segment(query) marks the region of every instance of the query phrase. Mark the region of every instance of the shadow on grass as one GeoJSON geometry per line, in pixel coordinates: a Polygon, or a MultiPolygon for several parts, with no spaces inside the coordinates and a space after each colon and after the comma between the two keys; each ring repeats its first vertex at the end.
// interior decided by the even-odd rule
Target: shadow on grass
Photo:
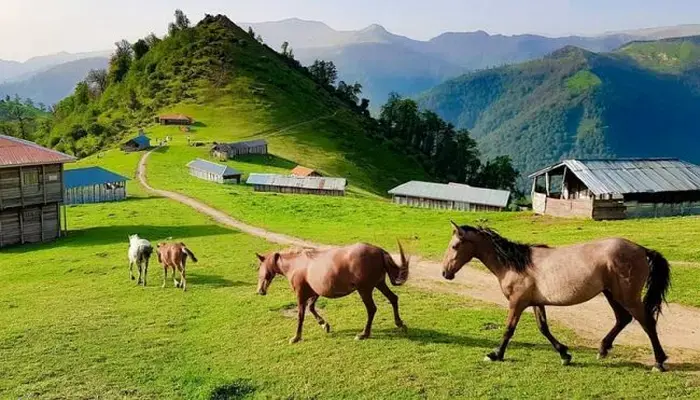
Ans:
{"type": "Polygon", "coordinates": [[[195,121],[191,126],[196,127],[208,127],[206,126],[208,125],[203,122],[199,121],[195,121]]]}
{"type": "Polygon", "coordinates": [[[195,273],[190,272],[187,276],[188,283],[194,285],[216,287],[247,287],[254,286],[254,284],[248,282],[240,281],[233,281],[225,278],[219,275],[211,275],[195,273]]]}
{"type": "Polygon", "coordinates": [[[209,398],[211,400],[226,400],[243,399],[248,397],[256,391],[256,387],[248,380],[239,379],[230,383],[219,386],[213,389],[209,398]]]}
{"type": "Polygon", "coordinates": [[[236,157],[235,161],[252,164],[258,165],[278,168],[283,169],[290,169],[295,168],[297,164],[291,161],[277,156],[272,154],[261,155],[253,154],[236,157]]]}
{"type": "Polygon", "coordinates": [[[41,249],[68,247],[81,247],[119,243],[123,243],[125,250],[128,246],[128,235],[137,234],[141,237],[149,240],[153,245],[170,237],[176,240],[183,240],[187,238],[219,235],[232,233],[234,231],[215,225],[160,226],[146,225],[118,225],[116,226],[105,226],[76,230],[69,230],[67,236],[50,243],[40,244],[31,244],[3,249],[3,252],[9,253],[20,254],[41,249]]]}

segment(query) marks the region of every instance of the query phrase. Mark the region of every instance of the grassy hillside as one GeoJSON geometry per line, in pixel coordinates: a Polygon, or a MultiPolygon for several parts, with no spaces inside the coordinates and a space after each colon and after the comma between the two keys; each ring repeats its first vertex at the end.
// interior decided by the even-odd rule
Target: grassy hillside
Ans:
{"type": "MultiPolygon", "coordinates": [[[[520,172],[527,173],[566,157],[652,157],[671,156],[699,162],[700,156],[696,149],[696,111],[700,106],[700,86],[690,72],[675,74],[665,73],[666,67],[650,68],[651,61],[643,62],[645,54],[657,54],[647,46],[666,47],[675,42],[658,42],[645,45],[643,53],[636,44],[614,53],[598,54],[572,47],[564,48],[541,60],[469,74],[440,85],[420,97],[421,106],[435,111],[444,118],[463,128],[468,128],[478,140],[483,154],[489,156],[509,154],[520,172]]],[[[674,45],[674,53],[684,55],[672,64],[690,65],[696,50],[680,50],[689,46],[680,41],[674,45]]],[[[676,60],[669,52],[665,59],[676,60]]]]}
{"type": "MultiPolygon", "coordinates": [[[[319,311],[333,327],[332,334],[326,334],[308,317],[302,342],[292,346],[287,341],[295,329],[294,298],[286,283],[278,277],[265,298],[254,294],[257,277],[253,253],[273,250],[269,243],[217,225],[188,208],[168,200],[144,197],[132,180],[128,185],[132,197],[125,202],[68,207],[69,236],[55,243],[3,249],[0,264],[0,349],[4,352],[0,360],[0,398],[46,398],[211,399],[234,398],[463,398],[585,398],[589,397],[640,398],[656,392],[675,398],[696,398],[700,387],[696,376],[688,372],[695,364],[670,364],[671,372],[650,378],[649,367],[632,360],[650,358],[650,349],[617,346],[610,360],[595,360],[597,344],[580,338],[569,330],[551,323],[557,337],[572,347],[575,365],[562,368],[556,354],[538,331],[533,316],[524,316],[508,352],[508,363],[483,364],[483,355],[499,343],[505,310],[459,296],[431,293],[411,287],[397,288],[403,318],[409,327],[407,334],[395,330],[388,302],[375,295],[378,307],[372,339],[361,343],[352,339],[364,324],[365,310],[357,296],[319,302],[319,311]],[[149,286],[141,289],[128,279],[125,249],[125,236],[137,232],[155,242],[171,237],[185,242],[199,258],[199,264],[188,263],[188,292],[173,289],[171,281],[161,290],[162,272],[153,259],[149,273],[149,286]]],[[[109,151],[99,158],[84,159],[80,164],[96,163],[131,177],[139,155],[109,151]]],[[[277,206],[269,208],[268,221],[281,214],[277,206]]],[[[290,199],[313,198],[309,196],[269,196],[290,199]]]]}
{"type": "Polygon", "coordinates": [[[99,95],[81,96],[79,87],[74,95],[61,102],[57,108],[57,118],[51,132],[43,141],[57,149],[83,156],[116,144],[142,128],[155,139],[182,134],[177,128],[156,126],[152,123],[154,116],[163,112],[181,112],[189,115],[197,121],[189,135],[193,141],[206,142],[197,154],[205,157],[205,149],[213,141],[245,140],[262,137],[270,140],[272,153],[283,163],[305,165],[316,168],[328,175],[348,177],[350,183],[367,192],[382,194],[389,188],[406,180],[427,178],[423,168],[400,148],[381,138],[368,133],[369,118],[358,113],[325,88],[319,85],[301,68],[255,40],[224,16],[208,16],[195,26],[175,30],[162,40],[149,39],[151,44],[140,58],[132,57],[123,63],[113,62],[110,68],[108,86],[99,95]]]}

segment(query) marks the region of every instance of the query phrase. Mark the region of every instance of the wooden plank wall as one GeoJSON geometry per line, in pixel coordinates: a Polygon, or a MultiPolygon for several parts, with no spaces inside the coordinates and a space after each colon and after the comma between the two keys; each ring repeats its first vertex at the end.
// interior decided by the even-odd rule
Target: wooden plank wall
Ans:
{"type": "Polygon", "coordinates": [[[56,239],[60,235],[59,208],[57,203],[21,208],[17,208],[0,211],[0,247],[4,247],[14,245],[26,243],[35,243],[48,241],[56,239]]]}
{"type": "Polygon", "coordinates": [[[123,185],[112,188],[108,188],[104,185],[96,185],[77,187],[66,190],[64,204],[68,205],[83,204],[118,201],[125,200],[127,196],[125,186],[123,185]]]}
{"type": "Polygon", "coordinates": [[[502,211],[502,208],[493,206],[454,201],[440,200],[430,199],[418,197],[402,196],[393,196],[393,202],[397,204],[405,205],[422,208],[441,209],[461,211],[479,212],[502,211]]]}
{"type": "Polygon", "coordinates": [[[346,192],[337,190],[313,189],[300,188],[284,187],[265,185],[254,185],[254,191],[259,192],[272,192],[294,194],[309,194],[331,196],[344,196],[346,192]]]}

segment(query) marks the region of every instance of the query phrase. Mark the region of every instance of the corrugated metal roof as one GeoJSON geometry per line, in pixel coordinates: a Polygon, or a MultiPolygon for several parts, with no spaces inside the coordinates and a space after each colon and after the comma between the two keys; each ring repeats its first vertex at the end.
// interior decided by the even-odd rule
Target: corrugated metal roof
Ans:
{"type": "Polygon", "coordinates": [[[256,140],[246,141],[231,143],[218,143],[213,146],[212,150],[226,151],[229,149],[242,149],[246,148],[247,149],[262,146],[267,144],[266,140],[260,139],[256,140]]]}
{"type": "Polygon", "coordinates": [[[344,191],[347,184],[346,178],[312,177],[287,176],[274,174],[260,174],[254,173],[249,175],[246,183],[250,185],[279,186],[277,187],[292,187],[308,189],[331,190],[344,191]]]}
{"type": "Polygon", "coordinates": [[[68,189],[84,186],[90,186],[100,184],[123,182],[130,179],[102,168],[97,166],[92,167],[64,170],[64,186],[68,189]]]}
{"type": "Polygon", "coordinates": [[[140,135],[131,139],[131,141],[133,141],[140,146],[148,146],[150,143],[150,138],[144,135],[140,135]]]}
{"type": "Polygon", "coordinates": [[[474,187],[467,185],[454,183],[446,184],[417,181],[410,181],[392,189],[388,193],[394,195],[425,198],[437,200],[466,202],[466,203],[493,206],[496,207],[506,207],[510,196],[510,191],[474,187]]]}
{"type": "Polygon", "coordinates": [[[72,156],[50,149],[40,146],[37,144],[26,140],[4,135],[0,135],[0,167],[13,167],[29,165],[35,165],[72,162],[77,159],[72,156]]]}
{"type": "Polygon", "coordinates": [[[694,191],[700,190],[700,166],[676,159],[668,158],[658,159],[628,159],[606,160],[602,159],[584,160],[565,160],[560,163],[534,173],[530,177],[539,176],[549,171],[565,166],[586,185],[591,192],[596,195],[694,191]]]}
{"type": "Polygon", "coordinates": [[[188,163],[187,167],[196,169],[212,173],[221,176],[231,176],[240,175],[242,173],[229,166],[215,163],[205,160],[201,159],[197,159],[188,163]]]}
{"type": "Polygon", "coordinates": [[[291,175],[298,176],[303,176],[301,177],[309,176],[315,173],[318,173],[314,170],[306,167],[301,166],[297,166],[291,171],[291,175]]]}

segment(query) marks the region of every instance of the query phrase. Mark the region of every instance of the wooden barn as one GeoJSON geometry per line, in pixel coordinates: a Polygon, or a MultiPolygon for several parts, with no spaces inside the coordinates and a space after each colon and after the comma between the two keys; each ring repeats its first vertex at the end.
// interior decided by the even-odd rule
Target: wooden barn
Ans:
{"type": "Polygon", "coordinates": [[[241,155],[254,154],[268,154],[268,143],[264,140],[254,140],[252,141],[248,141],[232,143],[214,143],[214,144],[211,150],[211,155],[216,158],[222,160],[234,158],[241,155]]]}
{"type": "Polygon", "coordinates": [[[63,164],[75,161],[74,157],[43,147],[31,142],[8,136],[0,135],[0,247],[20,244],[41,242],[53,240],[61,235],[61,205],[64,197],[63,172],[63,164]]]}
{"type": "Polygon", "coordinates": [[[126,152],[131,152],[144,150],[150,148],[150,139],[144,134],[140,131],[139,135],[133,138],[122,144],[121,149],[126,152]]]}
{"type": "Polygon", "coordinates": [[[529,175],[533,179],[532,194],[533,209],[536,213],[562,217],[577,217],[598,220],[691,215],[700,214],[700,167],[677,159],[665,158],[663,159],[579,159],[566,160],[529,175]]]}
{"type": "Polygon", "coordinates": [[[108,202],[125,200],[127,196],[126,187],[126,183],[129,179],[113,172],[104,169],[100,167],[89,167],[87,168],[72,169],[64,171],[64,183],[65,191],[64,204],[68,205],[94,203],[108,202]]]}
{"type": "Polygon", "coordinates": [[[191,117],[181,114],[166,114],[157,116],[154,122],[164,125],[174,125],[187,126],[192,125],[194,121],[191,117]]]}
{"type": "Polygon", "coordinates": [[[345,178],[306,177],[288,176],[272,174],[258,174],[254,173],[249,175],[248,179],[246,183],[254,186],[254,190],[260,192],[272,192],[321,195],[332,196],[344,196],[347,183],[345,178]]]}
{"type": "Polygon", "coordinates": [[[242,173],[226,165],[223,165],[200,159],[196,159],[187,164],[191,175],[201,179],[224,184],[235,183],[240,184],[242,173]]]}
{"type": "Polygon", "coordinates": [[[322,175],[316,171],[312,169],[305,167],[301,166],[297,166],[291,171],[291,175],[295,176],[304,177],[321,177],[322,175]]]}
{"type": "Polygon", "coordinates": [[[501,211],[507,207],[510,196],[510,191],[489,189],[454,183],[445,184],[419,181],[411,181],[391,189],[388,193],[392,195],[393,203],[424,208],[445,209],[463,211],[501,211]]]}

